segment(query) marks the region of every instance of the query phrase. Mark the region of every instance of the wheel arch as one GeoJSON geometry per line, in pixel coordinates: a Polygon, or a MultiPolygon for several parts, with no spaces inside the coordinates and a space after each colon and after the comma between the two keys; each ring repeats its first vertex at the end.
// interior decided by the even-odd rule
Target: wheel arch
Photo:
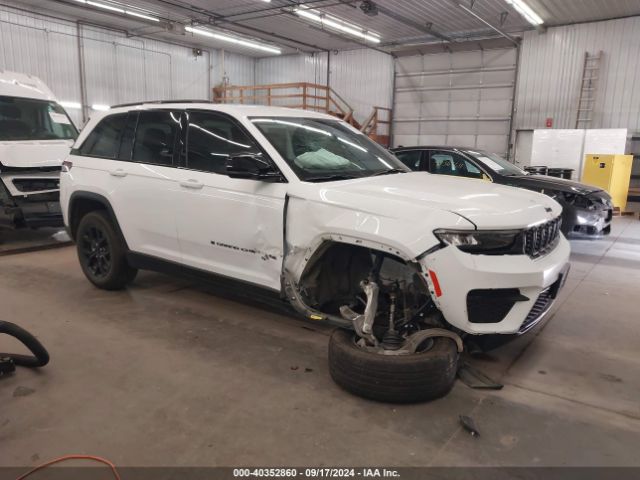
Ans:
{"type": "Polygon", "coordinates": [[[377,253],[403,263],[412,268],[422,277],[428,288],[428,277],[418,262],[407,253],[387,244],[343,235],[326,234],[319,236],[306,250],[294,249],[285,260],[282,278],[282,290],[289,303],[302,315],[312,320],[324,320],[343,328],[352,329],[352,323],[336,315],[324,313],[308,305],[301,290],[305,281],[305,277],[312,268],[323,259],[326,253],[334,246],[366,250],[373,253],[377,253]]]}
{"type": "Polygon", "coordinates": [[[93,192],[83,191],[77,191],[72,193],[69,202],[69,234],[75,242],[79,223],[83,216],[93,211],[101,210],[106,212],[119,235],[121,236],[128,248],[127,243],[119,224],[113,208],[108,199],[102,195],[93,192]]]}

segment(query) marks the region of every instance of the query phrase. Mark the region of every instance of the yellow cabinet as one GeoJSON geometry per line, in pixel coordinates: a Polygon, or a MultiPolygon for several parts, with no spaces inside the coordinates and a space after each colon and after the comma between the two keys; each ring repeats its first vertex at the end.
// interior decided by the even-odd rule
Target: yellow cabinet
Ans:
{"type": "Polygon", "coordinates": [[[581,181],[586,184],[597,186],[605,190],[611,195],[614,206],[619,208],[623,212],[626,208],[627,200],[632,167],[633,156],[629,155],[593,154],[586,154],[585,159],[583,174],[581,181]]]}

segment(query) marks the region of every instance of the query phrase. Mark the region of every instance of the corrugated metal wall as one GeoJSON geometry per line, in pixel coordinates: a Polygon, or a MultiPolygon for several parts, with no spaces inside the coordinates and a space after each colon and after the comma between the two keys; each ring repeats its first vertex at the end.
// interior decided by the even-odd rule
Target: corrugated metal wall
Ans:
{"type": "Polygon", "coordinates": [[[243,86],[248,85],[252,85],[256,83],[256,59],[251,57],[236,54],[225,51],[214,50],[211,52],[213,75],[212,82],[214,86],[222,85],[225,75],[228,80],[229,85],[243,86]]]}
{"type": "Polygon", "coordinates": [[[284,55],[282,56],[258,59],[256,67],[256,84],[268,84],[298,82],[303,82],[316,83],[325,85],[327,77],[326,65],[327,53],[310,54],[284,55]]]}
{"type": "MultiPolygon", "coordinates": [[[[0,6],[0,68],[34,75],[42,79],[56,94],[61,99],[72,101],[80,101],[80,92],[78,50],[76,36],[76,27],[74,23],[50,22],[46,17],[36,16],[26,16],[17,10],[0,6]]],[[[81,119],[81,112],[68,111],[77,125],[81,119]]]]}
{"type": "MultiPolygon", "coordinates": [[[[330,63],[330,74],[329,85],[354,108],[354,117],[362,122],[371,112],[373,106],[391,107],[392,98],[393,78],[393,59],[390,55],[367,49],[331,52],[330,63]]],[[[327,85],[327,53],[319,53],[314,55],[302,54],[259,59],[256,68],[256,84],[265,84],[299,82],[307,82],[327,85]]]]}
{"type": "MultiPolygon", "coordinates": [[[[191,48],[148,39],[128,38],[122,33],[40,15],[0,5],[0,68],[38,76],[50,87],[61,101],[81,102],[78,35],[81,39],[86,83],[87,104],[111,104],[160,99],[207,99],[211,97],[210,87],[222,81],[221,52],[204,50],[202,56],[195,58],[191,48]]],[[[225,52],[224,67],[232,84],[248,85],[255,83],[255,58],[225,52]]],[[[81,111],[69,109],[69,113],[77,124],[82,125],[81,111]]]]}
{"type": "Polygon", "coordinates": [[[332,53],[330,64],[331,75],[330,86],[351,105],[354,110],[356,119],[362,121],[369,116],[374,106],[390,108],[392,106],[394,61],[392,56],[376,51],[361,49],[332,53]]]}
{"type": "Polygon", "coordinates": [[[396,61],[396,86],[394,112],[393,145],[457,145],[481,148],[500,153],[506,153],[507,147],[514,89],[517,53],[515,48],[399,57],[396,61]]]}
{"type": "Polygon", "coordinates": [[[204,99],[209,98],[208,84],[209,80],[208,51],[199,57],[195,57],[190,49],[147,39],[128,38],[115,32],[82,26],[80,32],[82,36],[88,104],[115,104],[147,100],[197,98],[204,99]]]}
{"type": "Polygon", "coordinates": [[[544,35],[533,31],[525,33],[521,54],[517,99],[517,111],[514,124],[516,129],[544,128],[546,118],[553,118],[553,128],[575,128],[583,65],[585,52],[596,53],[601,50],[604,55],[600,70],[594,111],[590,128],[627,128],[640,131],[640,16],[624,19],[570,26],[549,28],[544,35]]]}

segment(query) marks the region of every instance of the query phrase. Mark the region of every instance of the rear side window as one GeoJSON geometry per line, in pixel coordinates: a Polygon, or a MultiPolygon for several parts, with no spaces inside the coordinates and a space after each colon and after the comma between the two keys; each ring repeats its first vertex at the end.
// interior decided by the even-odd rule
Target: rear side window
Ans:
{"type": "Polygon", "coordinates": [[[108,116],[101,120],[91,132],[85,140],[80,148],[80,155],[115,159],[118,153],[120,142],[120,136],[126,122],[127,114],[122,113],[108,116]]]}
{"type": "Polygon", "coordinates": [[[395,152],[396,157],[401,161],[408,167],[413,170],[420,170],[422,157],[422,152],[418,150],[412,150],[410,151],[405,151],[395,152]]]}
{"type": "Polygon", "coordinates": [[[154,111],[144,111],[140,112],[137,124],[134,147],[133,148],[133,161],[143,163],[168,166],[172,166],[177,135],[180,129],[180,118],[181,114],[179,111],[163,110],[156,110],[154,111]]]}
{"type": "Polygon", "coordinates": [[[186,168],[221,174],[226,174],[226,161],[229,157],[240,154],[259,154],[260,150],[249,136],[236,124],[225,116],[208,112],[189,112],[189,123],[187,139],[187,153],[186,168]]]}

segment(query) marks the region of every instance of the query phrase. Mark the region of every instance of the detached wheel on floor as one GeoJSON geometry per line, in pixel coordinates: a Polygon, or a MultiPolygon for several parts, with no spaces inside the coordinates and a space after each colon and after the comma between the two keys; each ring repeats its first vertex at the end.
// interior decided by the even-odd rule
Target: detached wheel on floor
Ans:
{"type": "Polygon", "coordinates": [[[87,214],[81,219],[76,236],[77,250],[81,267],[86,277],[98,288],[109,290],[115,290],[122,289],[135,278],[138,270],[129,266],[126,259],[126,245],[120,234],[114,227],[108,215],[103,211],[95,211],[87,214]]]}
{"type": "Polygon", "coordinates": [[[356,344],[354,332],[337,328],[330,337],[329,346],[329,367],[332,378],[339,386],[352,393],[373,400],[395,403],[409,403],[425,401],[442,397],[450,391],[456,379],[458,356],[456,343],[449,338],[436,337],[428,340],[422,350],[414,354],[402,355],[388,355],[368,351],[356,344]]]}

